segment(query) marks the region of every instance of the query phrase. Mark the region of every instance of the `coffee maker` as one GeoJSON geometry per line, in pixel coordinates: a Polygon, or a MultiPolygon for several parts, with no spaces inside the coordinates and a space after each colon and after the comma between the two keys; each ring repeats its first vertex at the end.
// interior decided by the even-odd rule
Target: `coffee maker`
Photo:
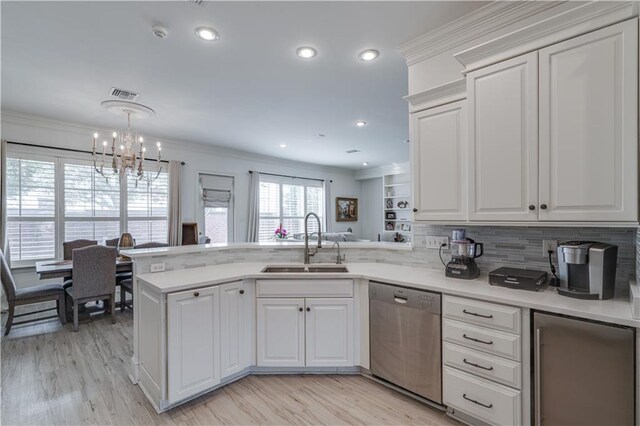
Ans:
{"type": "Polygon", "coordinates": [[[565,296],[583,299],[610,299],[614,297],[617,256],[618,246],[589,241],[569,241],[559,245],[557,251],[559,270],[560,287],[557,289],[558,293],[565,296]]]}
{"type": "Polygon", "coordinates": [[[477,243],[473,240],[466,237],[466,231],[463,229],[456,229],[452,231],[450,246],[452,258],[445,266],[445,276],[454,278],[465,279],[473,279],[479,276],[480,271],[475,259],[483,255],[483,243],[477,243]]]}

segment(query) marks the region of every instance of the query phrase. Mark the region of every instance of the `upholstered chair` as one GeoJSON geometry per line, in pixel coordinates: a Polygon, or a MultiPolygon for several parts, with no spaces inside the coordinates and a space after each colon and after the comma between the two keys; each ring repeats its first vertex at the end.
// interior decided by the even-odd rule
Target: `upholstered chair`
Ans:
{"type": "Polygon", "coordinates": [[[73,307],[73,330],[78,332],[78,306],[89,301],[102,300],[110,300],[110,306],[112,323],[115,323],[115,302],[116,248],[97,245],[73,250],[73,286],[66,288],[67,300],[73,307]]]}
{"type": "Polygon", "coordinates": [[[4,292],[8,305],[8,316],[4,336],[8,335],[13,325],[16,325],[57,318],[64,324],[66,323],[65,294],[63,287],[59,284],[45,284],[25,288],[17,289],[10,269],[7,260],[1,250],[0,252],[1,272],[0,276],[4,292]],[[15,307],[18,306],[38,303],[56,300],[56,307],[15,315],[15,307]],[[56,309],[57,314],[46,317],[39,317],[14,323],[14,318],[38,314],[56,309]]]}
{"type": "Polygon", "coordinates": [[[72,260],[72,254],[74,249],[83,248],[89,246],[97,245],[99,243],[95,240],[78,239],[78,240],[69,241],[63,243],[63,256],[64,260],[72,260]]]}
{"type": "Polygon", "coordinates": [[[117,238],[105,240],[105,245],[108,247],[116,247],[118,246],[119,238],[118,236],[117,238]]]}
{"type": "MultiPolygon", "coordinates": [[[[126,293],[131,294],[133,300],[133,293],[132,278],[128,278],[119,282],[120,286],[120,308],[121,312],[125,310],[126,306],[126,293]]],[[[169,247],[169,245],[165,243],[153,242],[149,242],[147,243],[143,243],[135,246],[135,249],[165,247],[169,247]]]]}

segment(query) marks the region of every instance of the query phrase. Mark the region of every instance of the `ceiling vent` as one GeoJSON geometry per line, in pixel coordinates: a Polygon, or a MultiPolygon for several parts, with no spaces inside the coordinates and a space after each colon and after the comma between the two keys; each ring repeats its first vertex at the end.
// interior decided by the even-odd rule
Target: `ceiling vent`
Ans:
{"type": "Polygon", "coordinates": [[[112,87],[110,91],[110,96],[123,100],[133,101],[134,100],[139,96],[139,94],[131,91],[126,90],[113,87],[112,87]]]}
{"type": "Polygon", "coordinates": [[[360,150],[356,149],[350,149],[352,150],[347,150],[346,152],[347,154],[351,154],[361,152],[360,150]]]}

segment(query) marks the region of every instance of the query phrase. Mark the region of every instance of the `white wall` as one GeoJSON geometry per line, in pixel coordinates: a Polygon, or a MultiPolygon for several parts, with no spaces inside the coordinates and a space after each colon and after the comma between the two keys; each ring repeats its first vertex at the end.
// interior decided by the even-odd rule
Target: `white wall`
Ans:
{"type": "Polygon", "coordinates": [[[362,200],[360,204],[361,211],[360,215],[362,231],[362,238],[374,241],[377,241],[378,235],[382,233],[383,225],[383,200],[382,177],[367,179],[362,181],[362,200]]]}
{"type": "MultiPolygon", "coordinates": [[[[354,179],[354,171],[297,162],[215,147],[208,145],[167,140],[160,135],[148,135],[148,139],[157,139],[163,142],[163,158],[169,160],[178,160],[186,162],[182,173],[183,221],[198,221],[199,196],[198,173],[222,174],[234,176],[234,241],[245,241],[247,226],[249,170],[312,178],[332,180],[330,217],[327,222],[330,231],[341,231],[350,226],[356,235],[361,236],[362,210],[359,222],[339,223],[335,222],[335,197],[339,196],[361,198],[361,183],[354,179]]],[[[68,123],[2,110],[1,125],[1,138],[11,141],[43,145],[54,148],[66,148],[89,150],[91,146],[91,135],[96,131],[102,134],[110,134],[114,129],[98,129],[84,125],[68,123]]],[[[156,154],[152,148],[152,155],[156,154]]]]}

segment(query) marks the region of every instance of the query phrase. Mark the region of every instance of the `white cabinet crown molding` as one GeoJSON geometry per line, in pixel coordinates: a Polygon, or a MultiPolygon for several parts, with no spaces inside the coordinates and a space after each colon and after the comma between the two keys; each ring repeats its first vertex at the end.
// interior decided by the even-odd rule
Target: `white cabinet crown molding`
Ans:
{"type": "Polygon", "coordinates": [[[495,1],[441,27],[406,42],[397,47],[398,52],[405,57],[407,65],[411,65],[472,41],[476,39],[528,18],[557,6],[558,2],[503,2],[495,1]]]}
{"type": "Polygon", "coordinates": [[[558,13],[510,33],[454,54],[455,58],[465,67],[463,74],[535,50],[540,49],[549,45],[637,16],[639,7],[638,3],[633,1],[621,1],[615,2],[592,1],[584,3],[580,2],[570,3],[572,8],[566,8],[558,13]]]}
{"type": "Polygon", "coordinates": [[[409,111],[412,113],[461,100],[466,99],[466,79],[462,78],[457,80],[449,82],[439,86],[434,87],[418,93],[405,96],[403,99],[409,102],[410,106],[409,111]]]}

